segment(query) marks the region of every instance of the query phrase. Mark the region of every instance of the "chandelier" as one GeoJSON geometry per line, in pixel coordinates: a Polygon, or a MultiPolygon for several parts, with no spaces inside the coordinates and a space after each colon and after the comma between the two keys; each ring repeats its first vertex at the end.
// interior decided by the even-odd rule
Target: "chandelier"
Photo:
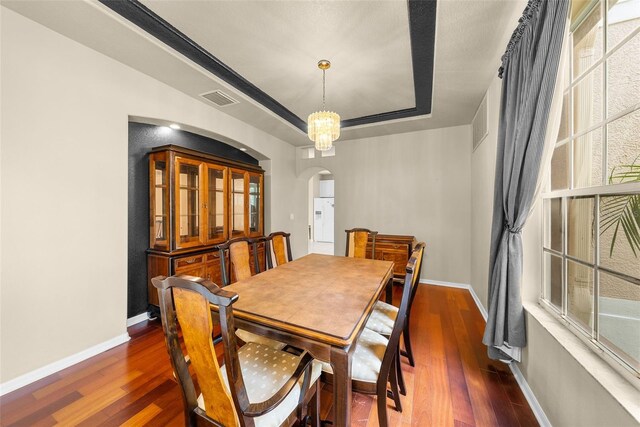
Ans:
{"type": "Polygon", "coordinates": [[[323,95],[322,110],[308,115],[308,136],[315,144],[315,148],[320,151],[325,151],[331,149],[333,141],[337,140],[340,135],[340,117],[336,112],[325,111],[325,71],[330,68],[331,64],[328,60],[320,60],[317,67],[323,71],[323,95]]]}

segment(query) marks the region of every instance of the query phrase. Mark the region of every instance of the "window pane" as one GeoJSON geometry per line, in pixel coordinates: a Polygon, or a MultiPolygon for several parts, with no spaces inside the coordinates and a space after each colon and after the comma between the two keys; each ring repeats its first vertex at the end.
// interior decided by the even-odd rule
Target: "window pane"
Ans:
{"type": "Polygon", "coordinates": [[[610,123],[607,129],[608,133],[607,142],[607,160],[608,164],[607,177],[609,184],[628,182],[634,178],[628,175],[640,166],[640,110],[637,110],[610,123]]]}
{"type": "Polygon", "coordinates": [[[567,209],[568,213],[567,222],[568,231],[567,238],[568,249],[567,253],[571,256],[589,263],[594,263],[594,232],[593,228],[594,216],[594,197],[571,197],[567,199],[567,209]]]}
{"type": "Polygon", "coordinates": [[[573,76],[577,77],[602,57],[602,31],[601,8],[599,2],[579,26],[573,32],[573,76]]]}
{"type": "Polygon", "coordinates": [[[597,129],[574,139],[573,164],[574,171],[573,180],[573,188],[579,188],[602,185],[602,155],[603,151],[602,142],[602,129],[597,129]]]}
{"type": "Polygon", "coordinates": [[[628,195],[602,196],[600,203],[600,265],[615,271],[640,279],[640,243],[638,239],[640,232],[640,225],[637,221],[640,216],[640,194],[628,195]]]}
{"type": "Polygon", "coordinates": [[[562,280],[563,275],[562,270],[562,258],[551,254],[547,252],[544,253],[545,271],[545,277],[544,281],[545,285],[545,299],[561,311],[563,303],[562,280]]]}
{"type": "Polygon", "coordinates": [[[569,119],[569,92],[565,92],[563,96],[562,110],[561,115],[562,113],[561,119],[557,141],[563,140],[569,137],[570,133],[569,124],[570,124],[569,119]]]}
{"type": "Polygon", "coordinates": [[[628,41],[612,55],[607,60],[608,79],[607,94],[608,99],[607,110],[607,115],[610,116],[634,105],[640,101],[640,33],[637,33],[632,39],[628,41]]]}
{"type": "Polygon", "coordinates": [[[563,89],[568,92],[568,90],[571,84],[571,71],[569,59],[567,57],[567,61],[565,63],[563,74],[564,74],[563,79],[563,89]]]}
{"type": "Polygon", "coordinates": [[[640,368],[640,286],[600,271],[599,278],[599,339],[619,354],[638,369],[640,368]]]}
{"type": "Polygon", "coordinates": [[[562,216],[562,198],[555,198],[553,199],[544,199],[544,206],[545,230],[545,247],[552,249],[559,252],[562,252],[563,243],[562,216]]]}
{"type": "Polygon", "coordinates": [[[601,123],[602,119],[603,104],[602,65],[600,65],[585,76],[573,89],[573,101],[574,133],[576,134],[597,124],[601,123]]]}
{"type": "Polygon", "coordinates": [[[567,189],[569,185],[569,144],[567,143],[555,147],[551,162],[551,171],[550,176],[551,186],[551,190],[567,189]]]}
{"type": "Polygon", "coordinates": [[[607,38],[608,50],[614,47],[627,35],[640,26],[640,0],[609,0],[607,38]]]}
{"type": "Polygon", "coordinates": [[[593,268],[582,265],[568,259],[567,264],[567,291],[568,313],[569,317],[581,324],[586,330],[591,330],[593,314],[593,268]]]}

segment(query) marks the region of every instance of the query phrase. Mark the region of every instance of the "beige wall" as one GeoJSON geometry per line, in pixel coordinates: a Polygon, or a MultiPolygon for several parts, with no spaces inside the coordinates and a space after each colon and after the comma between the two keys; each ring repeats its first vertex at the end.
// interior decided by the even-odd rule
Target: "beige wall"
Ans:
{"type": "Polygon", "coordinates": [[[335,142],[336,157],[298,159],[298,169],[303,176],[313,170],[327,169],[333,173],[335,181],[335,254],[343,254],[345,249],[345,228],[364,227],[387,234],[401,234],[414,235],[428,244],[422,278],[446,282],[468,284],[470,280],[469,260],[470,256],[470,157],[471,131],[469,125],[357,140],[335,142]]]}
{"type": "Polygon", "coordinates": [[[306,206],[306,190],[297,193],[287,184],[296,179],[293,147],[121,64],[2,7],[1,20],[2,153],[0,168],[1,195],[0,292],[1,352],[0,382],[4,382],[126,333],[127,245],[127,168],[128,116],[135,116],[171,120],[205,130],[245,144],[272,159],[262,163],[268,168],[266,211],[267,222],[274,229],[306,228],[306,215],[289,220],[294,205],[306,206]]]}
{"type": "MultiPolygon", "coordinates": [[[[527,331],[528,345],[523,352],[523,360],[518,366],[552,425],[557,426],[616,426],[637,425],[633,418],[589,372],[567,351],[568,342],[559,342],[549,331],[549,326],[527,312],[527,331]]],[[[495,77],[487,92],[489,119],[489,134],[482,144],[473,152],[471,160],[471,206],[472,218],[471,241],[471,285],[486,308],[488,292],[488,266],[497,138],[498,114],[502,81],[495,77]]],[[[536,303],[541,286],[542,202],[538,201],[523,231],[524,262],[523,267],[523,300],[536,303]]],[[[570,339],[572,346],[584,346],[576,339],[570,339]]],[[[559,326],[558,322],[554,320],[552,325],[559,326]]]]}

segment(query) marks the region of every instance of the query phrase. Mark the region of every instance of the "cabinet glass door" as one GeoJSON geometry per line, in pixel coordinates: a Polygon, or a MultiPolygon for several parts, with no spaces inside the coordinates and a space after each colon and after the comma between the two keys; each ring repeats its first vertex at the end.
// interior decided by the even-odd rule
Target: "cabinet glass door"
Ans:
{"type": "Polygon", "coordinates": [[[176,184],[177,188],[176,203],[177,220],[176,229],[176,243],[178,248],[188,247],[203,244],[200,237],[200,227],[201,213],[200,209],[201,171],[201,162],[184,159],[176,159],[176,184]]]}
{"type": "Polygon", "coordinates": [[[166,154],[162,153],[157,153],[150,156],[150,202],[151,220],[150,247],[158,249],[168,249],[169,224],[168,223],[168,172],[167,167],[166,154]]]}
{"type": "Polygon", "coordinates": [[[249,234],[250,236],[262,234],[262,199],[261,189],[262,187],[262,175],[258,174],[249,173],[249,234]]]}
{"type": "Polygon", "coordinates": [[[227,237],[226,214],[227,209],[226,168],[207,164],[207,200],[206,204],[207,220],[207,226],[206,243],[211,244],[224,241],[227,237]]]}
{"type": "Polygon", "coordinates": [[[245,236],[245,223],[246,219],[245,214],[245,200],[246,196],[245,179],[245,172],[241,171],[231,170],[231,238],[245,236]]]}

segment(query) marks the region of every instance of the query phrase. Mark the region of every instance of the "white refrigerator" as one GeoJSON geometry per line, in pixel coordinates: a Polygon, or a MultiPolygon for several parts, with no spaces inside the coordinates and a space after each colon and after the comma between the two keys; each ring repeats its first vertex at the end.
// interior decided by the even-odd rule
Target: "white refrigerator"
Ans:
{"type": "Polygon", "coordinates": [[[329,198],[325,197],[323,198],[314,198],[314,240],[318,242],[327,242],[334,243],[334,198],[329,198]]]}

